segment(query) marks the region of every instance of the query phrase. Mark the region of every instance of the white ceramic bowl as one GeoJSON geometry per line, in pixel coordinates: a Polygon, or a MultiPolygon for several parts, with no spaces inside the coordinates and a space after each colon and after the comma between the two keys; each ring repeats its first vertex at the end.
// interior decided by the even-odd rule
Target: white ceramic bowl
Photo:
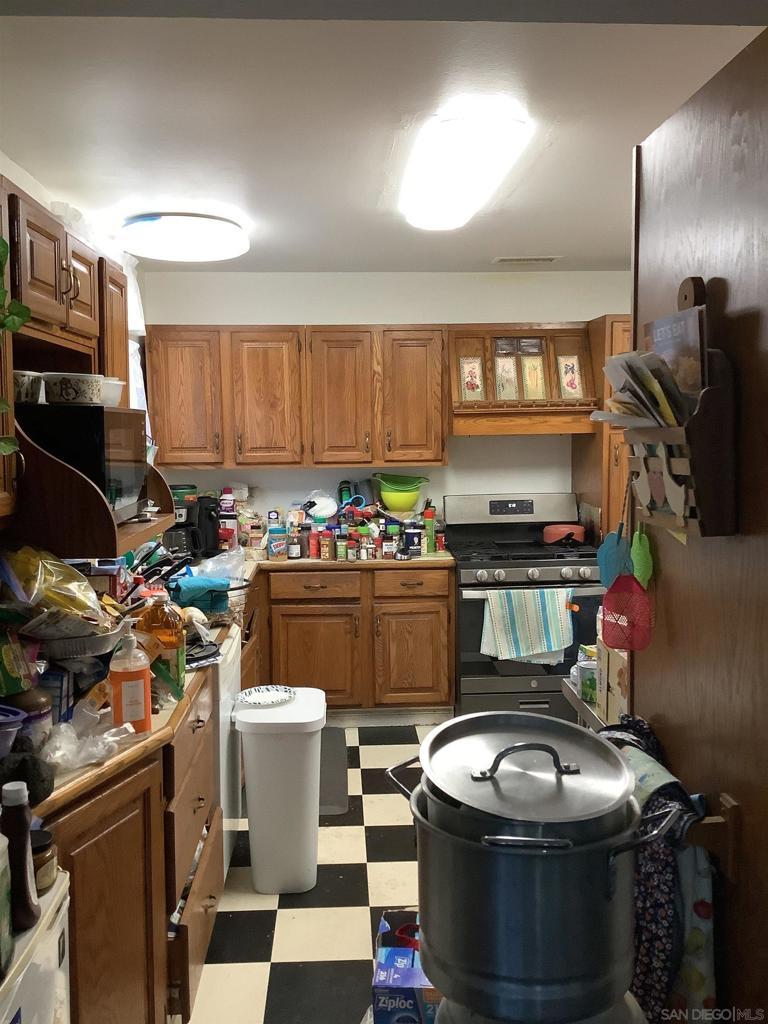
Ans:
{"type": "Polygon", "coordinates": [[[18,370],[13,372],[14,386],[14,401],[18,403],[29,403],[36,404],[39,402],[43,387],[43,374],[39,372],[18,370]]]}
{"type": "Polygon", "coordinates": [[[108,407],[115,407],[119,405],[123,389],[125,382],[117,378],[105,377],[102,386],[102,400],[104,405],[108,407]]]}
{"type": "Polygon", "coordinates": [[[102,391],[104,379],[102,375],[69,373],[43,373],[46,392],[46,399],[49,404],[76,404],[99,405],[103,404],[102,391]]]}

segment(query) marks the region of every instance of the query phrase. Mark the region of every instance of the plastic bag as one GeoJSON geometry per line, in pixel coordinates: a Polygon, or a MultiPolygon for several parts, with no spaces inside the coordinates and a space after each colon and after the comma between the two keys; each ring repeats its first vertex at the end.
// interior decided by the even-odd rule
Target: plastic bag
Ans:
{"type": "Polygon", "coordinates": [[[97,594],[86,578],[71,566],[47,552],[25,546],[16,551],[6,551],[0,561],[3,581],[17,601],[32,618],[22,631],[27,635],[42,639],[58,638],[66,636],[83,636],[109,631],[113,623],[101,606],[97,594]]]}
{"type": "Polygon", "coordinates": [[[50,737],[40,753],[41,759],[54,767],[57,771],[69,771],[94,763],[101,763],[115,755],[126,741],[136,738],[135,728],[129,722],[99,735],[91,735],[80,739],[73,726],[68,723],[61,723],[53,727],[50,737]]]}
{"type": "Polygon", "coordinates": [[[244,575],[245,555],[243,548],[239,547],[235,550],[223,552],[218,555],[203,561],[197,566],[193,568],[192,574],[198,577],[236,579],[242,579],[244,575]]]}
{"type": "Polygon", "coordinates": [[[310,492],[304,499],[304,505],[314,503],[312,508],[309,509],[309,515],[314,518],[318,517],[328,519],[332,518],[336,513],[338,509],[338,502],[327,492],[321,489],[317,489],[310,492]]]}

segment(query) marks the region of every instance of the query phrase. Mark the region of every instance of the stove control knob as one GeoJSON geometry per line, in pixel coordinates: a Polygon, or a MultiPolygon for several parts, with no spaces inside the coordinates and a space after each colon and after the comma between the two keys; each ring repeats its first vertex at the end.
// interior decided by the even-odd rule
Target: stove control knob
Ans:
{"type": "Polygon", "coordinates": [[[589,567],[581,567],[579,570],[579,577],[585,580],[590,579],[592,575],[592,569],[589,567]]]}
{"type": "Polygon", "coordinates": [[[488,571],[484,569],[478,569],[475,575],[476,582],[484,582],[488,580],[488,571]]]}
{"type": "Polygon", "coordinates": [[[561,569],[560,574],[563,579],[570,579],[574,576],[574,571],[572,567],[566,566],[561,569]]]}
{"type": "Polygon", "coordinates": [[[497,582],[501,582],[505,581],[506,577],[506,572],[502,569],[498,569],[494,571],[494,578],[497,582]]]}
{"type": "Polygon", "coordinates": [[[540,572],[538,568],[530,568],[527,572],[528,579],[532,580],[536,580],[540,577],[540,572]]]}

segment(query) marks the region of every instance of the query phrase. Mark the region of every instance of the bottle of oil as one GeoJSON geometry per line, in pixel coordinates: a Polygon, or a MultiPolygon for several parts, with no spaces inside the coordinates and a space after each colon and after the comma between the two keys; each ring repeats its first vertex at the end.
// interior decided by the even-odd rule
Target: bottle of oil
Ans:
{"type": "Polygon", "coordinates": [[[185,676],[185,640],[182,616],[172,607],[168,594],[162,594],[152,599],[138,621],[136,630],[153,638],[155,642],[151,666],[153,674],[163,682],[179,700],[183,696],[185,676]]]}

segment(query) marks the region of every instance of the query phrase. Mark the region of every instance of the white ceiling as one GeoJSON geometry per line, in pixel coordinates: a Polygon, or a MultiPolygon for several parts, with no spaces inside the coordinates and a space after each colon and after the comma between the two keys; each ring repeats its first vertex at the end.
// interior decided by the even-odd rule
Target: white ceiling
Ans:
{"type": "Polygon", "coordinates": [[[310,22],[71,18],[0,18],[0,147],[58,198],[91,212],[134,201],[132,212],[210,200],[242,210],[252,221],[252,252],[237,260],[207,265],[206,269],[290,271],[486,271],[496,256],[559,256],[552,269],[624,269],[629,263],[632,149],[757,34],[758,29],[733,27],[386,22],[310,22]],[[508,91],[525,105],[538,127],[534,140],[489,207],[458,232],[422,232],[407,225],[396,210],[398,182],[416,126],[444,100],[459,91],[508,91]]]}

